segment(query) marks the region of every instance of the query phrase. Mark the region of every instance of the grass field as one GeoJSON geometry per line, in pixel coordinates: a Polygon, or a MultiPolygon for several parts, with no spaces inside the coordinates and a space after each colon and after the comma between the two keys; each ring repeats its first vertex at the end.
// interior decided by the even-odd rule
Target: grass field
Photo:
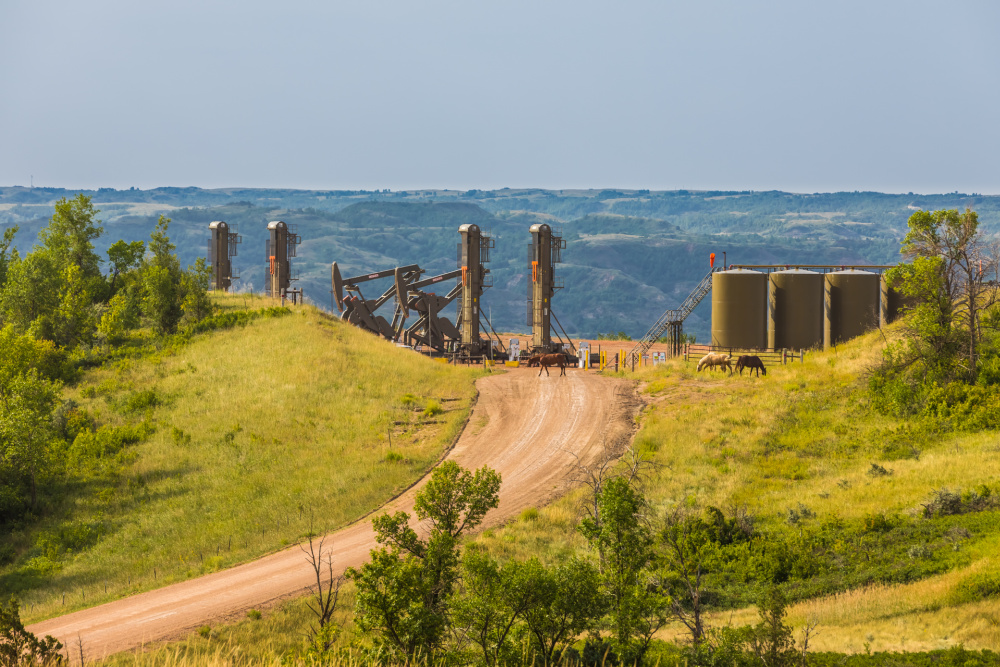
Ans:
{"type": "MultiPolygon", "coordinates": [[[[817,573],[789,589],[796,601],[789,609],[789,620],[798,627],[814,621],[820,631],[811,641],[812,649],[843,652],[886,651],[926,651],[963,644],[967,648],[1000,649],[1000,585],[997,575],[1000,518],[996,509],[925,519],[921,508],[938,489],[961,491],[1000,482],[1000,440],[994,432],[967,433],[920,421],[905,422],[873,413],[865,404],[865,372],[879,356],[883,338],[875,332],[832,351],[807,354],[804,362],[772,367],[765,378],[727,377],[719,373],[695,372],[693,363],[674,362],[626,375],[637,379],[648,402],[635,443],[655,465],[644,487],[658,516],[681,505],[695,512],[707,506],[741,507],[755,516],[758,530],[770,539],[790,541],[834,526],[831,550],[841,560],[823,561],[817,573]],[[884,520],[884,528],[867,528],[884,520]]],[[[310,616],[301,601],[293,601],[263,618],[211,629],[208,639],[198,635],[148,654],[119,656],[113,664],[211,665],[227,656],[231,663],[267,664],[273,655],[299,646],[310,616]]],[[[518,520],[472,537],[500,556],[519,558],[537,556],[549,563],[586,548],[576,529],[583,490],[575,490],[548,506],[525,511],[518,520]]],[[[744,602],[710,614],[709,626],[739,625],[756,621],[756,610],[744,602]]],[[[356,640],[345,607],[343,647],[356,640]]],[[[682,639],[681,628],[675,625],[662,632],[663,639],[682,639]]]]}
{"type": "MultiPolygon", "coordinates": [[[[371,511],[415,481],[436,462],[462,429],[473,398],[477,371],[440,364],[333,320],[311,307],[299,307],[286,316],[256,320],[245,327],[197,335],[188,343],[91,371],[67,394],[92,416],[100,433],[128,432],[141,442],[116,448],[114,439],[84,438],[86,446],[107,449],[90,471],[76,471],[77,488],[70,489],[60,514],[12,535],[21,556],[0,570],[0,589],[20,595],[24,619],[34,621],[227,567],[279,549],[312,532],[319,533],[340,527],[371,511]]],[[[243,297],[231,297],[222,304],[229,309],[245,307],[243,297]]]]}
{"type": "MultiPolygon", "coordinates": [[[[673,508],[742,507],[756,516],[759,531],[785,537],[831,521],[844,524],[845,549],[870,554],[873,561],[889,549],[902,550],[902,567],[936,574],[900,584],[870,584],[804,600],[789,608],[792,623],[818,622],[820,633],[811,644],[818,650],[853,652],[890,650],[923,651],[963,644],[968,648],[1000,649],[1000,597],[977,599],[964,593],[976,581],[994,582],[1000,550],[1000,512],[992,511],[929,520],[921,518],[921,507],[937,489],[968,490],[985,483],[995,489],[1000,477],[1000,439],[995,432],[964,433],[921,422],[908,423],[873,413],[865,403],[864,372],[879,358],[882,336],[875,332],[832,351],[807,354],[804,362],[772,367],[765,378],[727,377],[719,373],[695,372],[694,363],[677,361],[635,373],[649,402],[635,443],[657,465],[645,488],[656,511],[661,514],[673,508]],[[900,544],[853,529],[878,515],[910,530],[912,544],[900,544]],[[789,515],[804,510],[809,518],[792,524],[789,515]],[[888,474],[871,474],[875,463],[888,474]]],[[[585,547],[575,530],[581,495],[579,491],[508,526],[489,531],[479,538],[497,552],[514,558],[538,555],[550,559],[585,547]]],[[[756,611],[748,607],[712,614],[711,625],[755,623],[756,611]]],[[[815,576],[817,592],[865,576],[830,568],[815,576]]],[[[680,626],[665,631],[664,638],[679,637],[680,626]]]]}

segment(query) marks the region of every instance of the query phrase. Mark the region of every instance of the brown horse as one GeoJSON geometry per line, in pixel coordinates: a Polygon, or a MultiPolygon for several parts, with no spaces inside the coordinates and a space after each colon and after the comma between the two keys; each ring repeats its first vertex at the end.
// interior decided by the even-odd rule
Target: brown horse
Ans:
{"type": "Polygon", "coordinates": [[[549,374],[548,367],[558,365],[561,370],[560,376],[566,375],[566,358],[564,354],[558,353],[540,355],[538,358],[538,362],[540,367],[539,376],[540,376],[543,369],[548,377],[549,374]]]}
{"type": "Polygon", "coordinates": [[[756,370],[758,378],[762,374],[766,376],[766,369],[761,359],[754,355],[741,355],[736,363],[735,368],[742,376],[742,370],[746,367],[751,375],[756,370]]]}
{"type": "Polygon", "coordinates": [[[528,358],[525,366],[529,367],[539,366],[539,361],[542,355],[535,355],[528,358]]]}

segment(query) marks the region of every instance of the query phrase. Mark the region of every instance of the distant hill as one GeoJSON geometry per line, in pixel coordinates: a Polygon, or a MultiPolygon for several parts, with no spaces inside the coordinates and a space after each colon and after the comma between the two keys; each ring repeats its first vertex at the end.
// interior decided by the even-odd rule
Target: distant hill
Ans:
{"type": "MultiPolygon", "coordinates": [[[[324,191],[269,189],[204,189],[167,187],[150,190],[84,190],[95,199],[106,227],[105,245],[118,238],[145,239],[160,213],[172,218],[171,235],[185,263],[205,254],[208,222],[220,219],[238,225],[244,240],[236,260],[243,288],[262,290],[266,221],[280,219],[297,226],[303,241],[295,261],[306,296],[322,307],[330,308],[329,265],[335,260],[349,273],[414,263],[436,274],[455,267],[459,224],[476,223],[497,239],[490,266],[495,285],[484,297],[484,305],[499,330],[525,331],[526,251],[531,223],[546,222],[562,232],[568,243],[556,275],[566,283],[554,302],[554,311],[570,334],[591,336],[613,330],[640,336],[663,310],[677,306],[708,269],[708,253],[726,254],[730,263],[894,263],[909,215],[916,209],[975,208],[988,231],[1000,232],[1000,198],[972,194],[898,195],[866,192],[815,194],[764,192],[503,189],[491,191],[324,191]]],[[[19,224],[18,248],[29,248],[59,197],[76,195],[75,189],[0,187],[0,227],[19,224]]],[[[704,340],[708,338],[710,312],[706,302],[689,319],[686,330],[704,340]]],[[[371,285],[371,295],[382,286],[371,285]]]]}

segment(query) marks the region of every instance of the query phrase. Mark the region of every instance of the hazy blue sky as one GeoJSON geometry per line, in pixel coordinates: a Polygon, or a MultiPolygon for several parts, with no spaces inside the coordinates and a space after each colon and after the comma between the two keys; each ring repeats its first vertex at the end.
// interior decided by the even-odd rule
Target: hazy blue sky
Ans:
{"type": "Polygon", "coordinates": [[[87,0],[0,0],[0,185],[27,184],[70,187],[265,186],[308,188],[414,188],[585,187],[916,191],[1000,193],[1000,3],[990,2],[548,2],[382,2],[87,0]]]}

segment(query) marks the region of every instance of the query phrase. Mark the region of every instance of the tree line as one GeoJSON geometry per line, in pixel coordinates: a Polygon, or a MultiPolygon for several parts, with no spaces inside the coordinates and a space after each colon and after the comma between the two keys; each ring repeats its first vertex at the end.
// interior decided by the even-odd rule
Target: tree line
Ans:
{"type": "MultiPolygon", "coordinates": [[[[679,622],[688,635],[684,658],[694,664],[763,664],[769,667],[796,664],[808,646],[808,632],[802,645],[797,644],[785,619],[786,602],[778,587],[763,587],[759,596],[760,622],[746,627],[711,629],[705,621],[706,597],[710,596],[704,575],[712,567],[717,544],[753,529],[746,515],[714,522],[683,512],[657,518],[640,487],[642,461],[633,457],[631,466],[606,467],[591,490],[577,529],[589,545],[586,553],[547,563],[538,558],[501,560],[480,544],[462,542],[462,536],[482,523],[488,511],[499,506],[500,474],[487,467],[472,472],[448,460],[435,469],[427,485],[415,495],[414,513],[424,529],[416,531],[407,512],[380,515],[373,520],[377,543],[365,565],[347,570],[344,577],[354,583],[354,622],[370,643],[364,658],[375,664],[425,663],[498,665],[509,664],[643,664],[659,631],[671,622],[679,622]]],[[[313,609],[317,619],[309,649],[297,658],[330,659],[340,655],[335,647],[340,628],[332,616],[344,578],[333,577],[332,560],[311,542],[305,551],[316,572],[313,609]]]]}
{"type": "Polygon", "coordinates": [[[119,240],[110,246],[104,258],[94,251],[94,242],[104,231],[90,197],[81,194],[71,199],[60,199],[47,226],[39,234],[37,244],[22,256],[13,245],[18,227],[6,228],[0,241],[0,524],[19,520],[39,514],[39,485],[62,470],[66,446],[72,438],[73,405],[60,399],[62,384],[73,381],[81,368],[99,363],[113,349],[125,346],[144,329],[154,336],[170,334],[211,314],[212,308],[208,295],[209,271],[203,258],[183,270],[168,235],[170,219],[161,216],[148,242],[119,240]]]}

